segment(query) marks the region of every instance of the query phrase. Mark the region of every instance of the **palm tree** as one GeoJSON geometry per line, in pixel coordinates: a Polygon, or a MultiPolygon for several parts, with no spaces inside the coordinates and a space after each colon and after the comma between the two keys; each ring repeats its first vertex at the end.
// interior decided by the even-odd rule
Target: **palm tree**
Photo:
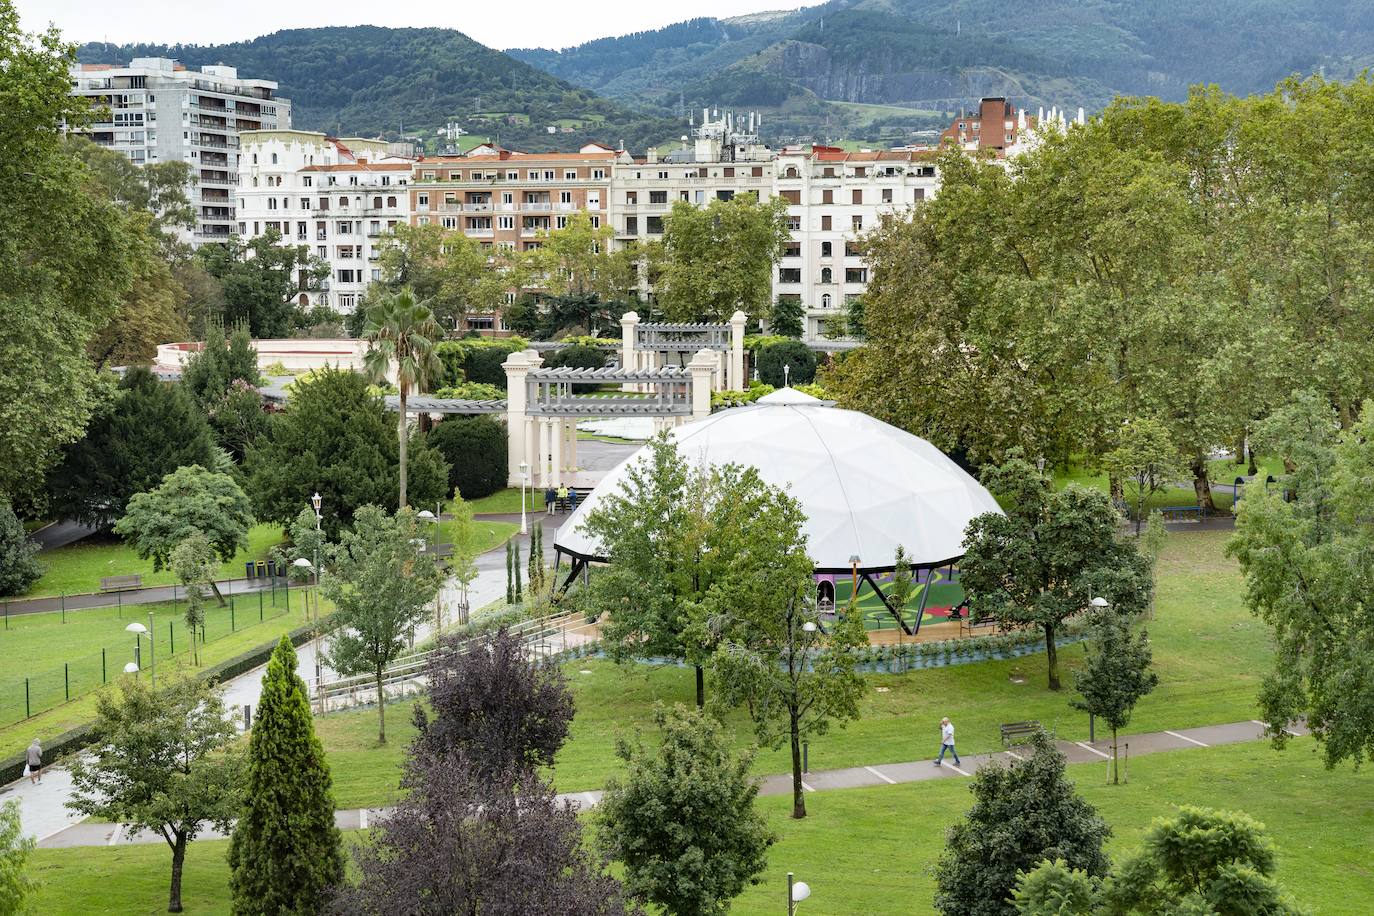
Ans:
{"type": "Polygon", "coordinates": [[[407,397],[411,390],[423,388],[440,367],[435,345],[443,333],[426,301],[417,301],[411,289],[404,288],[383,298],[379,303],[368,310],[363,337],[370,345],[364,359],[364,367],[374,384],[384,384],[388,368],[395,362],[400,405],[398,423],[399,462],[399,508],[407,506],[407,397]]]}

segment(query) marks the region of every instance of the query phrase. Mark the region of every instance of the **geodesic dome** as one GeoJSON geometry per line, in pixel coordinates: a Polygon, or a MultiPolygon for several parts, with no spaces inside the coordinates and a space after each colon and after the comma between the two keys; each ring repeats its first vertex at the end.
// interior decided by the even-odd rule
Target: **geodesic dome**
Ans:
{"type": "MultiPolygon", "coordinates": [[[[757,467],[764,482],[786,489],[800,504],[807,517],[807,544],[817,572],[851,572],[851,557],[859,556],[859,571],[891,570],[897,546],[903,546],[914,568],[945,565],[964,555],[963,534],[969,521],[980,514],[1001,511],[990,492],[929,442],[858,411],[840,409],[794,389],[783,388],[747,406],[728,409],[671,430],[670,435],[688,460],[757,467]]],[[[557,532],[555,550],[584,561],[603,561],[601,550],[579,528],[604,495],[620,490],[628,468],[646,454],[642,448],[611,471],[557,532]]]]}

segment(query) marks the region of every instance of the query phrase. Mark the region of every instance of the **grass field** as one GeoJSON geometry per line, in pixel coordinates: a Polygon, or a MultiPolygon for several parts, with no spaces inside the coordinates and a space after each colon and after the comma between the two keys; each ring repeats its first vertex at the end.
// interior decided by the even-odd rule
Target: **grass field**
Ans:
{"type": "MultiPolygon", "coordinates": [[[[505,488],[486,497],[467,501],[474,514],[518,514],[521,510],[521,488],[505,488]]],[[[544,494],[542,488],[530,487],[525,489],[526,512],[544,510],[544,494]]]]}
{"type": "MultiPolygon", "coordinates": [[[[1366,776],[1343,767],[1329,773],[1320,766],[1311,741],[1303,738],[1281,753],[1262,743],[1171,752],[1131,760],[1129,785],[1103,786],[1103,769],[1095,763],[1069,767],[1069,774],[1114,829],[1109,848],[1115,859],[1135,849],[1152,818],[1171,815],[1179,803],[1245,810],[1266,824],[1279,849],[1278,877],[1295,897],[1319,916],[1363,913],[1374,872],[1368,854],[1368,837],[1374,833],[1374,802],[1366,776]]],[[[951,779],[887,787],[808,794],[808,818],[800,822],[789,819],[790,800],[782,796],[759,800],[779,836],[760,884],[745,891],[731,911],[742,916],[763,916],[779,912],[789,869],[813,888],[803,912],[811,916],[929,913],[934,885],[927,868],[942,851],[944,831],[970,804],[967,781],[951,779]]],[[[153,914],[165,911],[170,855],[165,845],[36,851],[30,869],[41,883],[34,910],[46,914],[153,914]],[[117,875],[117,892],[112,892],[111,877],[117,875]]],[[[229,913],[225,841],[196,841],[188,852],[184,889],[186,912],[207,915],[229,913]]]]}
{"type": "MultiPolygon", "coordinates": [[[[1219,532],[1191,532],[1171,535],[1160,561],[1156,617],[1148,623],[1160,686],[1139,704],[1129,730],[1141,732],[1251,719],[1256,713],[1255,694],[1272,655],[1267,630],[1242,605],[1239,569],[1222,554],[1226,534],[1219,532]]],[[[1000,745],[999,723],[1036,718],[1071,740],[1088,737],[1087,715],[1071,708],[1073,671],[1083,662],[1082,646],[1068,646],[1059,652],[1064,689],[1058,693],[1047,690],[1044,654],[915,671],[899,675],[871,675],[861,718],[810,743],[811,766],[820,769],[921,759],[933,754],[938,719],[947,714],[959,725],[961,751],[988,751],[1000,745]],[[1013,669],[1025,676],[1025,684],[1011,682],[1013,669]]],[[[619,765],[614,755],[615,738],[649,726],[655,703],[693,703],[693,673],[683,667],[619,666],[604,660],[586,659],[565,665],[578,704],[570,739],[558,757],[554,777],[560,791],[599,789],[619,765]]],[[[387,748],[375,749],[375,709],[332,714],[317,723],[333,764],[342,805],[382,804],[393,798],[400,750],[396,739],[387,748]]],[[[785,773],[789,767],[785,752],[766,750],[756,760],[757,773],[785,773]]],[[[726,717],[741,746],[751,742],[752,734],[742,712],[726,717]]],[[[404,703],[388,710],[388,723],[407,721],[411,712],[404,703]]]]}
{"type": "MultiPolygon", "coordinates": [[[[100,579],[107,576],[141,574],[145,586],[173,584],[174,578],[169,569],[154,573],[152,560],[140,560],[132,548],[113,534],[96,534],[66,546],[41,552],[37,557],[46,567],[44,574],[25,597],[98,592],[100,579]]],[[[269,550],[282,541],[283,533],[279,526],[262,524],[249,529],[249,549],[240,552],[230,561],[221,565],[217,579],[242,578],[245,572],[244,563],[249,560],[266,559],[269,550]]]]}
{"type": "MultiPolygon", "coordinates": [[[[473,522],[476,535],[475,544],[477,553],[480,554],[501,546],[520,530],[518,523],[490,520],[477,519],[473,522]]],[[[452,543],[451,522],[439,522],[439,543],[452,543]]]]}
{"type": "MultiPolygon", "coordinates": [[[[33,677],[30,687],[36,699],[40,684],[56,702],[63,697],[63,661],[84,660],[71,666],[73,697],[78,683],[89,689],[100,682],[100,646],[107,647],[107,679],[116,678],[133,655],[133,636],[122,629],[132,620],[133,608],[124,608],[122,619],[115,608],[68,612],[65,626],[56,615],[33,615],[22,622],[12,617],[10,632],[0,631],[0,648],[7,658],[38,658],[45,664],[6,664],[0,677],[0,738],[0,759],[18,752],[36,736],[48,740],[94,717],[95,694],[91,692],[18,722],[8,723],[11,712],[23,713],[23,677],[33,677]]],[[[205,628],[211,640],[201,648],[202,669],[271,642],[307,622],[302,601],[293,587],[289,613],[285,608],[285,594],[279,590],[277,615],[272,617],[270,592],[264,599],[264,621],[259,624],[256,597],[237,596],[232,633],[228,609],[212,609],[205,628]]],[[[146,625],[149,607],[155,608],[158,674],[190,663],[184,621],[168,604],[138,606],[138,619],[146,625]],[[174,638],[177,655],[170,661],[165,653],[174,638]],[[169,624],[175,636],[167,634],[169,624]]],[[[322,601],[322,611],[327,615],[331,605],[322,601]]]]}

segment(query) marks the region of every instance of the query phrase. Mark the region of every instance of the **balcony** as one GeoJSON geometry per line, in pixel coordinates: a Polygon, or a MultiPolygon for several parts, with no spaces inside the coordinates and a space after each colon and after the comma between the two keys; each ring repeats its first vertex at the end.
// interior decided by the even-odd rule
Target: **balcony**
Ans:
{"type": "Polygon", "coordinates": [[[473,202],[469,201],[462,204],[462,208],[470,212],[490,212],[492,209],[492,204],[489,202],[473,202]]]}
{"type": "Polygon", "coordinates": [[[322,241],[326,240],[327,234],[326,230],[317,230],[316,234],[316,238],[318,241],[322,241]]]}
{"type": "Polygon", "coordinates": [[[525,201],[522,205],[522,209],[526,211],[537,212],[551,212],[552,206],[550,202],[546,201],[525,201]]]}
{"type": "Polygon", "coordinates": [[[494,230],[490,228],[468,228],[463,230],[465,236],[472,238],[494,238],[494,230]]]}

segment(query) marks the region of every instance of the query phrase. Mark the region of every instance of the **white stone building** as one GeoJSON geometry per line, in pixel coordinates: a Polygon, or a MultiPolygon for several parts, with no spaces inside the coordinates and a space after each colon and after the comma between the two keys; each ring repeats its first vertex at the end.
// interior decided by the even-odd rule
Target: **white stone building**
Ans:
{"type": "Polygon", "coordinates": [[[262,130],[243,135],[237,231],[244,238],[255,238],[273,228],[280,232],[282,245],[308,245],[312,253],[329,264],[329,276],[324,282],[303,284],[298,303],[305,307],[324,305],[346,314],[354,309],[369,283],[380,278],[379,247],[382,235],[410,219],[409,185],[414,164],[408,146],[361,138],[333,138],[322,133],[290,130],[262,130]]]}
{"type": "Polygon", "coordinates": [[[192,71],[167,58],[134,58],[129,65],[78,64],[71,67],[72,94],[92,100],[100,110],[99,119],[85,131],[95,142],[123,154],[138,165],[183,160],[193,167],[188,195],[196,213],[196,227],[184,236],[192,244],[227,240],[237,223],[235,190],[240,162],[240,135],[242,131],[291,127],[290,101],[275,96],[276,82],[238,77],[234,67],[216,65],[192,71]]]}

